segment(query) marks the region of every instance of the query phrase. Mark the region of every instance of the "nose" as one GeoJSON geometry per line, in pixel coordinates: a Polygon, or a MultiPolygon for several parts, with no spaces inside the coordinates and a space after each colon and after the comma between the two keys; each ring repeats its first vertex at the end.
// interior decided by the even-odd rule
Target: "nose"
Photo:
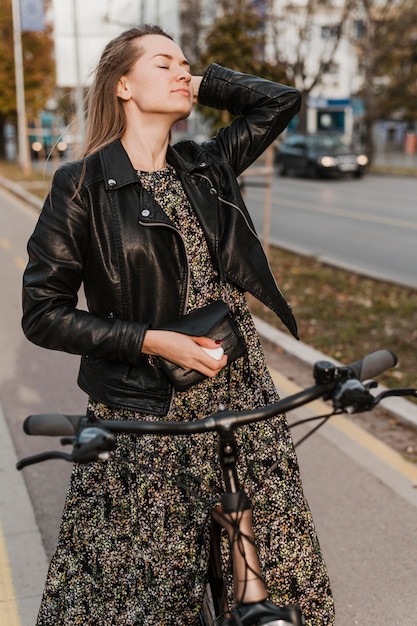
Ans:
{"type": "Polygon", "coordinates": [[[179,70],[177,77],[178,80],[182,80],[188,83],[191,81],[192,76],[190,72],[186,68],[182,67],[180,67],[179,70]]]}

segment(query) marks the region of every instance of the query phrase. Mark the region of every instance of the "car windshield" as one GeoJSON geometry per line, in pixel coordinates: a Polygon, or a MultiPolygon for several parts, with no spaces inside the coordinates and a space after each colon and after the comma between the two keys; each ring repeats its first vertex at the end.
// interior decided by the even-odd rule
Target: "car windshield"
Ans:
{"type": "Polygon", "coordinates": [[[338,149],[347,147],[345,143],[337,136],[329,135],[325,135],[321,136],[311,136],[306,138],[308,145],[313,148],[317,150],[333,151],[338,149]]]}

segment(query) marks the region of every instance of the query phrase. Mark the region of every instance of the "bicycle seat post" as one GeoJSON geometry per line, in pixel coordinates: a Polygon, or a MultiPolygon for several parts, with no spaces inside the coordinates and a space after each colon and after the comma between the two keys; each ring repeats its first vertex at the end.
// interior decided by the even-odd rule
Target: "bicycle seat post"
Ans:
{"type": "Polygon", "coordinates": [[[246,493],[240,486],[236,467],[238,454],[236,441],[232,429],[222,429],[218,434],[218,454],[226,492],[222,496],[222,504],[221,509],[214,509],[213,516],[219,524],[227,530],[231,545],[232,553],[234,588],[234,598],[236,603],[251,603],[263,601],[269,596],[266,587],[261,575],[260,565],[255,543],[252,525],[252,510],[251,503],[246,493]]]}

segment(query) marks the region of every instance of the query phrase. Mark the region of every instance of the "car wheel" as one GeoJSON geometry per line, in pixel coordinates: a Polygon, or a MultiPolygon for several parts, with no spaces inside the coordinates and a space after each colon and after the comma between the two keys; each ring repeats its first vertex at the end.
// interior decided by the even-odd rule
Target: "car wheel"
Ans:
{"type": "Polygon", "coordinates": [[[307,163],[305,169],[305,176],[310,179],[317,179],[321,177],[321,174],[319,170],[314,164],[310,163],[307,163]]]}
{"type": "Polygon", "coordinates": [[[364,171],[362,169],[358,169],[353,175],[353,176],[355,179],[359,179],[363,177],[364,173],[364,171]]]}

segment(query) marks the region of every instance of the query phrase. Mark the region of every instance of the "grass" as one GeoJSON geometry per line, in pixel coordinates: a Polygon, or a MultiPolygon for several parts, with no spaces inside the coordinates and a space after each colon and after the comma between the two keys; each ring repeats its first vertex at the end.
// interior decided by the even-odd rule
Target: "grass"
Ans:
{"type": "MultiPolygon", "coordinates": [[[[271,247],[270,252],[270,264],[280,287],[293,308],[298,322],[300,337],[302,341],[329,356],[342,362],[348,362],[356,360],[368,352],[381,348],[391,349],[398,355],[399,365],[378,379],[385,386],[417,386],[417,290],[372,279],[336,268],[316,260],[271,247]]],[[[44,198],[48,190],[51,176],[49,172],[34,169],[28,176],[23,176],[17,164],[0,162],[0,175],[18,183],[39,197],[44,198]]],[[[282,329],[282,324],[274,314],[257,301],[250,299],[251,312],[272,325],[282,329]]]]}
{"type": "MultiPolygon", "coordinates": [[[[366,353],[381,348],[388,348],[395,352],[399,359],[399,365],[379,378],[380,384],[417,387],[417,290],[372,279],[327,265],[313,258],[308,258],[275,248],[270,248],[270,263],[277,281],[285,296],[292,306],[298,322],[300,337],[302,341],[329,356],[343,362],[355,361],[366,353]]],[[[277,325],[276,316],[263,305],[251,299],[251,309],[254,314],[273,325],[277,325]]]]}
{"type": "Polygon", "coordinates": [[[24,174],[21,168],[13,162],[0,161],[0,175],[22,186],[27,191],[43,200],[46,196],[48,192],[52,178],[51,173],[41,166],[34,166],[28,174],[24,174]]]}

